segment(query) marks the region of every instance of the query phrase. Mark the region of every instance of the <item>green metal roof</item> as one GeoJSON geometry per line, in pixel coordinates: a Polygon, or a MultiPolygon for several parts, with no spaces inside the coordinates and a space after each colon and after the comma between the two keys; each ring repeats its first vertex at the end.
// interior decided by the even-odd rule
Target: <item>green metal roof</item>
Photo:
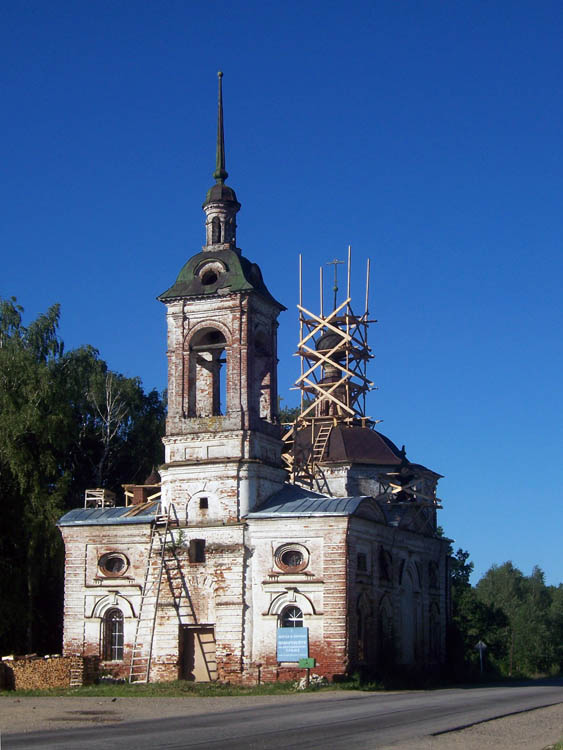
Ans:
{"type": "Polygon", "coordinates": [[[230,249],[224,249],[215,251],[204,251],[191,257],[181,270],[173,286],[158,296],[159,300],[165,302],[173,299],[197,296],[217,295],[221,296],[226,294],[242,292],[255,292],[259,294],[282,310],[287,309],[273,297],[268,290],[263,280],[259,266],[230,249]],[[204,284],[202,280],[201,269],[209,263],[218,263],[223,267],[224,271],[217,274],[216,281],[204,284]]]}

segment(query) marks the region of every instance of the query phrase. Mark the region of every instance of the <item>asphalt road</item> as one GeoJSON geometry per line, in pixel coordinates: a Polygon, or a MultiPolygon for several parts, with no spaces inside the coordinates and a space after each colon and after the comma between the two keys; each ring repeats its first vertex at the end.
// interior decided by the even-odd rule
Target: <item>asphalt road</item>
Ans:
{"type": "Polygon", "coordinates": [[[324,693],[306,701],[294,700],[276,705],[253,707],[241,702],[241,708],[222,711],[219,698],[216,711],[173,717],[100,725],[94,727],[8,735],[2,738],[2,750],[11,750],[17,748],[75,750],[101,750],[117,748],[125,750],[205,748],[209,750],[265,750],[285,748],[353,748],[357,750],[376,748],[395,742],[403,742],[456,729],[493,718],[563,702],[563,684],[525,685],[388,694],[376,693],[324,693]]]}

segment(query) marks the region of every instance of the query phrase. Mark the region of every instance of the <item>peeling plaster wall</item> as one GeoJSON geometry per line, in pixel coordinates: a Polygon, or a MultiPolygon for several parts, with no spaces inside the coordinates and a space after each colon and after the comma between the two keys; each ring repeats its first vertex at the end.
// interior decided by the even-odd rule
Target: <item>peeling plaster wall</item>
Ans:
{"type": "Polygon", "coordinates": [[[162,470],[162,500],[164,508],[173,503],[180,522],[199,523],[237,521],[283,486],[286,473],[279,467],[253,460],[246,461],[236,458],[196,462],[177,462],[169,464],[167,468],[162,470]],[[199,501],[200,497],[207,497],[209,506],[206,512],[199,512],[199,501]]]}
{"type": "MultiPolygon", "coordinates": [[[[279,308],[255,294],[238,293],[209,298],[194,298],[168,303],[168,415],[166,432],[167,436],[192,435],[197,432],[249,429],[279,438],[279,428],[273,422],[277,409],[277,319],[279,308]],[[193,353],[190,349],[190,343],[195,334],[208,328],[220,331],[226,342],[226,402],[223,406],[223,416],[209,419],[204,417],[191,419],[192,391],[200,386],[194,380],[193,353]],[[259,386],[265,367],[272,374],[269,386],[271,407],[264,419],[259,416],[261,412],[259,386]],[[257,341],[266,341],[269,352],[266,357],[256,345],[257,341]]],[[[279,448],[274,460],[279,461],[279,448]]]]}
{"type": "MultiPolygon", "coordinates": [[[[150,539],[150,524],[136,524],[125,526],[102,526],[62,527],[61,531],[65,544],[66,557],[65,568],[63,651],[65,656],[79,655],[101,657],[101,625],[104,612],[112,606],[118,606],[124,614],[124,651],[129,652],[134,642],[135,630],[147,562],[150,539]],[[102,554],[110,551],[124,553],[130,562],[124,576],[112,578],[103,575],[98,566],[98,561],[102,554]]],[[[124,663],[102,662],[101,668],[124,677],[124,663]]]]}
{"type": "Polygon", "coordinates": [[[214,626],[219,679],[240,680],[242,654],[243,610],[244,524],[183,528],[174,532],[179,544],[175,552],[175,563],[167,563],[160,596],[156,622],[151,679],[177,679],[181,674],[180,627],[199,626],[214,626]],[[205,561],[200,563],[190,561],[189,551],[191,539],[205,539],[205,561]]]}
{"type": "MultiPolygon", "coordinates": [[[[316,672],[332,678],[358,668],[382,666],[384,638],[381,607],[389,608],[396,662],[435,666],[445,659],[447,542],[368,520],[336,516],[332,517],[251,519],[244,523],[202,523],[173,530],[174,552],[167,555],[156,618],[150,680],[171,680],[183,675],[180,628],[198,626],[214,627],[218,679],[243,682],[293,679],[299,674],[295,664],[277,664],[276,633],[282,608],[293,603],[304,612],[304,626],[309,627],[310,655],[317,660],[316,672]],[[298,545],[307,552],[307,566],[298,572],[287,572],[276,563],[276,551],[284,544],[298,545]],[[190,541],[205,540],[205,560],[197,563],[190,559],[190,541]],[[365,616],[363,646],[358,645],[358,621],[360,608],[365,616]],[[431,634],[431,608],[439,614],[439,634],[431,634]],[[382,563],[382,549],[391,557],[387,578],[382,563]],[[365,556],[358,568],[358,554],[365,556]]],[[[119,676],[127,676],[148,556],[150,533],[147,525],[123,526],[63,527],[66,551],[64,655],[101,656],[101,617],[110,606],[118,606],[124,614],[125,653],[123,662],[101,662],[101,669],[119,676]],[[129,568],[121,578],[107,578],[98,569],[98,559],[108,551],[122,552],[129,560],[129,568]]],[[[148,575],[154,579],[158,576],[159,560],[154,558],[148,575]]]]}
{"type": "Polygon", "coordinates": [[[304,626],[308,627],[310,655],[318,660],[317,672],[331,677],[335,674],[343,674],[347,668],[346,643],[346,533],[348,519],[344,517],[330,518],[288,518],[252,519],[249,523],[249,542],[251,553],[251,589],[248,593],[249,608],[252,613],[252,645],[248,655],[248,667],[256,672],[257,664],[261,664],[261,676],[263,680],[291,679],[296,670],[294,665],[278,665],[276,655],[276,634],[279,615],[284,606],[294,602],[304,613],[304,626]],[[299,573],[285,572],[275,564],[275,551],[285,543],[301,544],[309,554],[307,567],[299,573]]]}

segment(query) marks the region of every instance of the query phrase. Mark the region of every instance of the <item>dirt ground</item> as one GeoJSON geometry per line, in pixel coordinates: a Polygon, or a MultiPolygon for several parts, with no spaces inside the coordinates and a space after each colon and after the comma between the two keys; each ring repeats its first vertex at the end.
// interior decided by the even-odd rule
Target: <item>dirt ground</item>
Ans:
{"type": "MultiPolygon", "coordinates": [[[[116,723],[126,720],[141,720],[177,716],[186,716],[213,711],[224,711],[240,707],[242,700],[257,708],[261,706],[294,701],[294,695],[282,695],[238,698],[200,698],[196,699],[176,698],[48,698],[19,698],[14,695],[0,698],[0,730],[2,735],[43,730],[116,723]]],[[[412,742],[385,746],[380,750],[485,750],[490,747],[499,750],[542,750],[563,737],[563,703],[557,705],[482,723],[458,732],[453,732],[433,737],[422,738],[412,742]]],[[[301,700],[318,700],[318,694],[301,695],[301,700]]],[[[330,695],[336,699],[340,694],[335,692],[330,695]]]]}
{"type": "Polygon", "coordinates": [[[457,732],[452,732],[432,737],[425,737],[414,742],[382,746],[379,750],[487,750],[543,750],[563,738],[563,703],[556,705],[481,723],[457,732]]]}

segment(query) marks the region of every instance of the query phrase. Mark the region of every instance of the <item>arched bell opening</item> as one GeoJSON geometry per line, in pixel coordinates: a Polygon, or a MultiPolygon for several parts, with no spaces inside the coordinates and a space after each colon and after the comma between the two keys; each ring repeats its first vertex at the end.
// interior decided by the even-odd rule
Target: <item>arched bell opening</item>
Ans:
{"type": "Polygon", "coordinates": [[[261,419],[268,421],[273,421],[274,415],[274,399],[273,389],[274,385],[272,345],[264,331],[257,331],[254,343],[254,357],[257,376],[256,380],[257,386],[257,392],[255,395],[255,406],[261,419]]]}
{"type": "Polygon", "coordinates": [[[209,327],[202,329],[193,336],[189,344],[189,353],[188,416],[195,417],[219,416],[226,413],[228,402],[226,383],[227,359],[227,343],[224,335],[220,330],[209,327]]]}

